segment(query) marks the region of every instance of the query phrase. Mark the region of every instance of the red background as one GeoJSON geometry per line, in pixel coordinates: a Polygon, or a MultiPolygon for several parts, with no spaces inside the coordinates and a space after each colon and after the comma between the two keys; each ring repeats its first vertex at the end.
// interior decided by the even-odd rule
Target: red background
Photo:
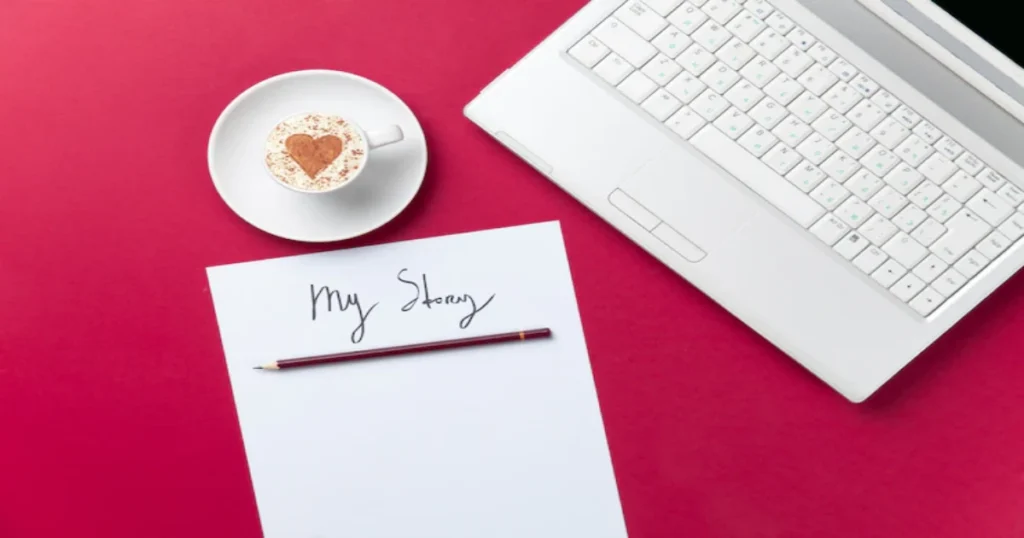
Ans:
{"type": "Polygon", "coordinates": [[[555,219],[562,220],[630,537],[884,537],[975,538],[1024,536],[1024,330],[1024,277],[1015,278],[865,405],[851,405],[477,130],[460,111],[482,87],[579,8],[584,0],[298,0],[0,0],[0,467],[0,537],[257,537],[260,530],[204,270],[211,265],[555,219]],[[382,230],[355,242],[316,247],[279,240],[249,227],[229,211],[213,190],[204,159],[208,134],[219,112],[236,94],[265,77],[303,68],[334,68],[362,74],[392,88],[417,112],[427,133],[432,159],[424,188],[408,212],[382,230]]]}

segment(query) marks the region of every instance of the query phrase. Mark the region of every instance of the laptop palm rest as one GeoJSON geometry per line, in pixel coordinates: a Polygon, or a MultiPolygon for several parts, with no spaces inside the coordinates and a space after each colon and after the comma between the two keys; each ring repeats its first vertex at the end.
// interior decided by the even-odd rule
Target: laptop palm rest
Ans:
{"type": "MultiPolygon", "coordinates": [[[[718,172],[695,157],[677,149],[671,149],[649,161],[619,186],[619,190],[652,214],[658,222],[651,219],[650,231],[689,261],[696,262],[723,243],[746,222],[759,212],[759,208],[718,172]]],[[[615,196],[613,192],[612,201],[615,206],[615,196]]]]}

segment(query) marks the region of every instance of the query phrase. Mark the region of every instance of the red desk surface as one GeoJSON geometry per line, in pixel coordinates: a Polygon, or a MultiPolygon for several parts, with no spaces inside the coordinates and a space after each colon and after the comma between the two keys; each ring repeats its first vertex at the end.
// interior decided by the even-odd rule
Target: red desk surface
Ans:
{"type": "Polygon", "coordinates": [[[860,537],[997,538],[1024,537],[1024,277],[1015,278],[864,406],[851,405],[476,129],[460,113],[475,93],[585,3],[581,0],[304,0],[1,0],[0,5],[0,339],[0,533],[1,537],[257,537],[260,529],[204,269],[211,265],[555,219],[563,225],[628,527],[632,538],[860,537]],[[208,134],[219,112],[238,92],[271,75],[303,68],[334,68],[369,76],[396,91],[418,113],[428,136],[432,162],[424,188],[408,213],[366,239],[312,247],[280,240],[251,228],[229,211],[212,188],[204,158],[208,134]]]}

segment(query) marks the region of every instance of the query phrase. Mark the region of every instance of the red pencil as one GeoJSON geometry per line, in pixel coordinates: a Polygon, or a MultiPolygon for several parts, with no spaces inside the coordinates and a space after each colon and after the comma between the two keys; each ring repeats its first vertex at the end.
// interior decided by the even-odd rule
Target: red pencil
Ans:
{"type": "Polygon", "coordinates": [[[552,333],[549,328],[514,332],[433,342],[335,354],[282,360],[256,367],[253,369],[270,370],[278,370],[351,361],[394,356],[420,352],[446,350],[458,348],[550,337],[552,333]]]}

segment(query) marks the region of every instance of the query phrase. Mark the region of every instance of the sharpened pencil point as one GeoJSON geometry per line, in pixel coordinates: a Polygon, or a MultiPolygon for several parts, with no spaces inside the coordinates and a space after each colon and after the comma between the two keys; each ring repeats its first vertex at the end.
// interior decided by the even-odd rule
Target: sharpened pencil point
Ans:
{"type": "Polygon", "coordinates": [[[260,370],[264,369],[263,366],[257,366],[252,369],[258,370],[260,370]]]}

